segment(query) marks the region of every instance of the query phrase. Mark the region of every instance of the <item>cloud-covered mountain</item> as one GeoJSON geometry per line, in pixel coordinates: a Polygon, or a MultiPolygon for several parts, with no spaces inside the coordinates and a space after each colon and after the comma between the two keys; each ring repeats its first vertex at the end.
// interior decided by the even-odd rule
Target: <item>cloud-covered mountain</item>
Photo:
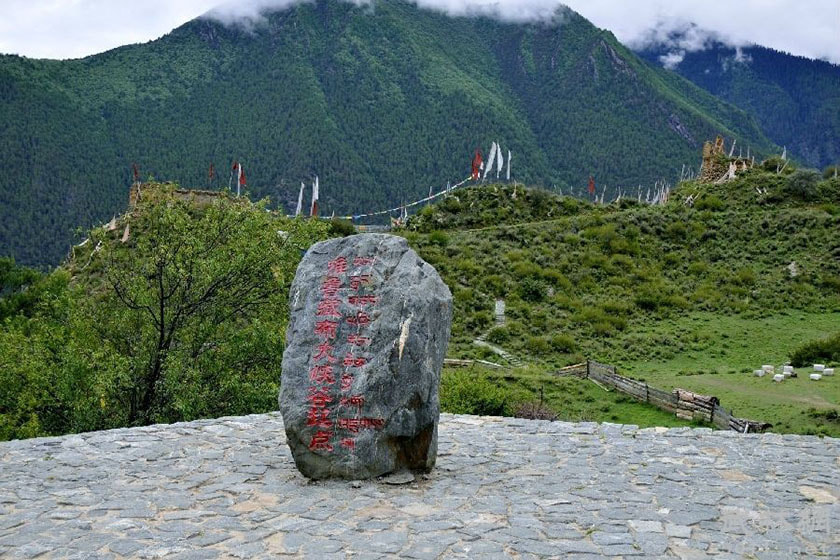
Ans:
{"type": "Polygon", "coordinates": [[[668,71],[648,65],[605,32],[570,10],[550,22],[518,23],[485,17],[455,17],[399,0],[380,1],[361,6],[334,0],[318,0],[263,14],[250,25],[227,25],[206,17],[192,21],[159,40],[70,61],[31,60],[14,56],[0,56],[0,160],[8,171],[0,176],[0,254],[12,254],[25,264],[56,263],[68,250],[74,228],[105,220],[126,206],[131,164],[139,163],[142,176],[177,181],[188,187],[228,186],[228,170],[235,158],[243,162],[252,196],[268,196],[288,208],[296,199],[300,181],[320,175],[322,206],[326,213],[358,213],[392,206],[427,195],[430,186],[466,178],[475,147],[487,149],[494,140],[513,152],[513,178],[535,185],[583,188],[590,174],[602,185],[631,187],[678,175],[683,164],[696,165],[702,141],[722,132],[761,153],[772,148],[750,116],[668,71]],[[212,161],[221,177],[210,183],[207,170],[212,161]]]}
{"type": "Polygon", "coordinates": [[[690,25],[685,29],[651,37],[636,53],[655,64],[659,64],[690,80],[704,89],[754,115],[765,132],[776,144],[786,146],[791,153],[808,165],[822,167],[840,162],[840,67],[827,62],[800,57],[755,45],[728,45],[714,34],[690,25]]]}

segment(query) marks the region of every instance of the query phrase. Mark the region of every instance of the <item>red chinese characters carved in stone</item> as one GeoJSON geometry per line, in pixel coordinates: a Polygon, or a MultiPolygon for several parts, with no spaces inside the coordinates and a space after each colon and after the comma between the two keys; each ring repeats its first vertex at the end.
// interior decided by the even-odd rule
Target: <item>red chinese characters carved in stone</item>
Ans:
{"type": "Polygon", "coordinates": [[[322,384],[335,384],[335,378],[333,372],[333,367],[329,365],[316,365],[311,368],[309,374],[311,382],[322,384]]]}
{"type": "Polygon", "coordinates": [[[308,400],[311,404],[313,408],[326,408],[328,404],[332,402],[332,398],[327,390],[321,387],[309,387],[309,391],[308,400]]]}
{"type": "Polygon", "coordinates": [[[365,400],[364,396],[358,395],[354,395],[349,397],[342,397],[340,401],[340,406],[354,406],[360,408],[364,406],[365,400]]]}
{"type": "Polygon", "coordinates": [[[340,445],[345,448],[349,450],[351,450],[355,449],[355,439],[351,438],[344,438],[340,440],[340,445]]]}
{"type": "Polygon", "coordinates": [[[371,340],[369,337],[358,335],[352,334],[348,336],[347,341],[350,344],[359,347],[365,346],[370,344],[371,340]]]}
{"type": "Polygon", "coordinates": [[[334,274],[342,274],[346,273],[348,265],[346,257],[339,257],[335,259],[328,262],[327,268],[329,273],[334,274]]]}
{"type": "Polygon", "coordinates": [[[364,275],[355,275],[350,277],[350,286],[351,290],[358,291],[360,287],[364,284],[371,284],[371,275],[366,274],[364,275]]]}
{"type": "Polygon", "coordinates": [[[321,286],[321,292],[323,297],[328,298],[334,298],[338,293],[341,287],[341,279],[337,277],[331,276],[327,276],[324,280],[321,286]]]}
{"type": "Polygon", "coordinates": [[[325,408],[318,408],[314,406],[310,408],[307,417],[307,426],[328,429],[332,427],[333,423],[330,419],[330,410],[325,408]]]}
{"type": "Polygon", "coordinates": [[[358,418],[340,418],[338,421],[338,428],[350,431],[354,433],[359,433],[361,425],[361,420],[358,418]]]}
{"type": "Polygon", "coordinates": [[[371,317],[367,313],[359,311],[355,315],[346,318],[347,323],[354,325],[361,326],[368,326],[371,322],[371,317]]]}
{"type": "Polygon", "coordinates": [[[357,433],[362,429],[381,429],[385,423],[384,419],[380,418],[340,418],[338,421],[338,428],[347,430],[353,433],[357,433]]]}
{"type": "Polygon", "coordinates": [[[366,305],[375,305],[378,300],[377,296],[369,295],[356,295],[348,297],[348,301],[352,306],[362,307],[366,305]]]}
{"type": "Polygon", "coordinates": [[[371,265],[374,261],[374,257],[358,257],[358,256],[353,259],[353,265],[356,267],[371,265]]]}
{"type": "Polygon", "coordinates": [[[343,365],[346,367],[361,367],[367,364],[367,358],[359,356],[353,356],[349,351],[343,359],[343,365]]]}
{"type": "Polygon", "coordinates": [[[338,326],[338,321],[324,320],[316,322],[314,334],[318,335],[324,340],[334,339],[336,337],[336,333],[338,326]]]}
{"type": "Polygon", "coordinates": [[[309,447],[310,451],[316,451],[320,450],[329,452],[333,451],[333,447],[330,443],[331,432],[320,430],[313,435],[309,447]]]}
{"type": "Polygon", "coordinates": [[[385,423],[384,419],[380,418],[361,418],[360,420],[362,428],[379,429],[383,428],[385,423]]]}
{"type": "Polygon", "coordinates": [[[342,316],[339,310],[340,300],[336,299],[324,299],[319,301],[317,307],[316,316],[323,316],[340,318],[342,316]]]}
{"type": "Polygon", "coordinates": [[[341,386],[340,390],[343,392],[351,391],[353,380],[354,382],[354,376],[346,373],[341,376],[341,386]]]}
{"type": "Polygon", "coordinates": [[[313,357],[313,361],[318,361],[324,359],[331,364],[336,362],[338,359],[331,355],[334,348],[326,342],[318,345],[317,354],[313,357]]]}

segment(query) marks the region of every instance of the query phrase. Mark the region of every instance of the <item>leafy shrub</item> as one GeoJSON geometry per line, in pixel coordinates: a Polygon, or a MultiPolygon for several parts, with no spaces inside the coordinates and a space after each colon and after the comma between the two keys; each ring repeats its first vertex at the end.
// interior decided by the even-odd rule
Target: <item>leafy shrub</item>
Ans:
{"type": "Polygon", "coordinates": [[[610,264],[615,268],[625,272],[631,270],[633,267],[633,262],[632,258],[626,255],[622,254],[614,254],[610,259],[610,264]]]}
{"type": "Polygon", "coordinates": [[[701,198],[695,205],[695,208],[699,210],[718,211],[723,210],[725,207],[724,201],[719,197],[715,195],[710,195],[701,198]]]}
{"type": "Polygon", "coordinates": [[[454,196],[450,196],[445,198],[443,202],[440,206],[445,212],[454,213],[460,213],[462,206],[458,197],[454,196]]]}
{"type": "Polygon", "coordinates": [[[634,299],[635,304],[640,308],[645,310],[652,311],[662,308],[686,308],[689,304],[685,298],[676,294],[669,294],[661,286],[652,286],[648,285],[639,289],[634,299]]]}
{"type": "Polygon", "coordinates": [[[830,202],[840,202],[840,178],[831,178],[820,182],[817,186],[817,192],[819,197],[823,200],[830,202]]]}
{"type": "Polygon", "coordinates": [[[429,234],[429,242],[435,245],[443,247],[447,245],[449,241],[448,236],[443,231],[437,230],[429,234]]]}
{"type": "Polygon", "coordinates": [[[788,178],[785,187],[785,192],[790,195],[804,201],[811,201],[817,199],[817,186],[821,177],[819,171],[812,169],[804,169],[793,172],[788,178]]]}
{"type": "Polygon", "coordinates": [[[493,328],[488,332],[487,339],[491,342],[495,344],[503,344],[507,342],[510,338],[510,331],[506,327],[502,326],[498,326],[493,328]]]}
{"type": "Polygon", "coordinates": [[[556,287],[564,290],[568,290],[572,287],[571,283],[567,277],[557,270],[552,269],[548,269],[543,271],[542,277],[556,287]]]}
{"type": "Polygon", "coordinates": [[[335,218],[329,221],[329,234],[333,237],[345,237],[356,234],[356,230],[353,224],[348,220],[344,220],[335,218]]]}
{"type": "Polygon", "coordinates": [[[760,168],[765,171],[775,173],[783,169],[787,172],[791,172],[795,171],[795,165],[788,160],[784,160],[779,156],[775,156],[765,160],[760,164],[760,168]]]}
{"type": "Polygon", "coordinates": [[[620,316],[628,314],[631,310],[629,305],[623,301],[617,300],[607,300],[601,304],[601,307],[606,314],[611,315],[616,315],[620,316]]]}
{"type": "Polygon", "coordinates": [[[836,362],[840,361],[840,332],[830,337],[806,343],[798,347],[791,355],[791,364],[797,367],[803,367],[818,362],[836,362]]]}
{"type": "Polygon", "coordinates": [[[708,265],[702,261],[695,261],[690,264],[688,268],[689,274],[696,276],[701,276],[705,274],[708,269],[708,265]]]}
{"type": "Polygon", "coordinates": [[[537,355],[545,355],[550,353],[551,345],[546,337],[538,336],[536,337],[529,337],[525,345],[528,352],[537,355]]]}
{"type": "Polygon", "coordinates": [[[508,410],[507,398],[504,389],[489,380],[485,375],[475,370],[455,370],[445,372],[441,379],[440,394],[441,409],[445,412],[457,414],[466,414],[500,416],[506,415],[508,410]]]}
{"type": "Polygon", "coordinates": [[[675,221],[668,225],[666,229],[666,236],[670,239],[676,241],[682,241],[686,239],[688,235],[688,228],[683,222],[679,221],[675,221]]]}
{"type": "Polygon", "coordinates": [[[828,289],[836,292],[840,295],[840,276],[836,275],[835,276],[825,275],[821,279],[822,286],[828,289]]]}
{"type": "Polygon", "coordinates": [[[577,345],[575,341],[571,336],[564,334],[554,334],[550,340],[550,345],[555,352],[564,353],[571,353],[577,350],[577,345]]]}
{"type": "Polygon", "coordinates": [[[544,300],[546,296],[547,290],[545,285],[542,281],[529,276],[524,278],[519,285],[519,294],[522,300],[530,302],[539,302],[544,300]]]}
{"type": "Polygon", "coordinates": [[[743,267],[737,271],[732,279],[732,283],[741,286],[751,286],[755,284],[756,278],[754,271],[748,267],[743,267]]]}
{"type": "Polygon", "coordinates": [[[488,311],[475,311],[467,316],[465,323],[467,329],[474,332],[482,330],[489,326],[493,319],[492,314],[488,311]]]}
{"type": "Polygon", "coordinates": [[[587,307],[573,315],[572,320],[579,323],[590,323],[597,334],[608,334],[616,330],[623,330],[627,325],[627,321],[623,318],[616,315],[609,314],[602,309],[597,307],[587,307]]]}
{"type": "Polygon", "coordinates": [[[558,420],[559,415],[547,407],[541,402],[529,402],[525,403],[521,403],[516,409],[514,413],[514,417],[532,420],[545,420],[554,421],[558,420]]]}
{"type": "Polygon", "coordinates": [[[484,278],[484,285],[485,291],[495,297],[504,297],[508,292],[508,280],[500,275],[496,274],[494,275],[490,275],[484,278]]]}
{"type": "Polygon", "coordinates": [[[517,262],[513,267],[513,271],[516,276],[520,278],[530,277],[534,278],[538,278],[542,277],[543,271],[539,266],[532,262],[523,261],[521,262],[517,262]]]}

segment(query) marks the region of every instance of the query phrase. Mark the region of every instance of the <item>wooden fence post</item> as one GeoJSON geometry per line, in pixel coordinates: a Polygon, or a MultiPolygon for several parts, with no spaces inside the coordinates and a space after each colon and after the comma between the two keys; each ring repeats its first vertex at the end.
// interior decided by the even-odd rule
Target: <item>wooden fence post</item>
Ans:
{"type": "Polygon", "coordinates": [[[590,376],[590,361],[588,358],[586,361],[586,378],[589,378],[590,376]]]}

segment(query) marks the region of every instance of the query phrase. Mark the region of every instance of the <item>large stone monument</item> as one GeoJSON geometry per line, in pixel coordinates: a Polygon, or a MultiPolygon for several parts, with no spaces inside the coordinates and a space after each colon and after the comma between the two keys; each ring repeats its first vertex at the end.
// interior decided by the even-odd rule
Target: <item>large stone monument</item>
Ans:
{"type": "Polygon", "coordinates": [[[298,469],[309,478],[365,479],[403,470],[429,471],[436,461],[440,374],[450,334],[452,311],[452,295],[432,266],[420,259],[403,238],[379,234],[364,234],[317,243],[306,254],[298,268],[290,292],[290,317],[283,360],[280,402],[288,443],[298,469]]]}

